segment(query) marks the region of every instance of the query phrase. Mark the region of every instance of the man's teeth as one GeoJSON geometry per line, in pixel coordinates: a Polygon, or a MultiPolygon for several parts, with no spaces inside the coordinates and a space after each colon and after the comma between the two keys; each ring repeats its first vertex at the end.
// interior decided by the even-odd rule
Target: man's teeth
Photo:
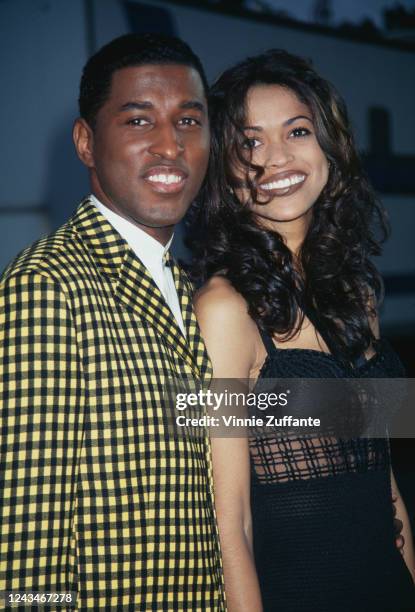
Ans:
{"type": "Polygon", "coordinates": [[[291,186],[304,181],[306,177],[303,175],[294,175],[290,177],[261,185],[261,188],[267,190],[281,189],[285,189],[291,186]]]}
{"type": "Polygon", "coordinates": [[[148,180],[152,182],[156,182],[168,184],[177,183],[181,182],[184,178],[181,176],[170,174],[160,174],[158,175],[152,175],[148,177],[148,180]]]}

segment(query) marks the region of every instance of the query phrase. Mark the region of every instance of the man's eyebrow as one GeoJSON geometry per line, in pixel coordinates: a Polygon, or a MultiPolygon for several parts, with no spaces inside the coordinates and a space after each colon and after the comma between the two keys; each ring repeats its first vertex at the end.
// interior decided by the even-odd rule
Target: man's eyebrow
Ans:
{"type": "Polygon", "coordinates": [[[133,110],[146,110],[151,109],[153,108],[153,104],[151,102],[147,101],[131,101],[123,104],[119,109],[120,112],[124,111],[133,110]]]}
{"type": "MultiPolygon", "coordinates": [[[[283,127],[288,126],[300,119],[305,119],[311,123],[312,123],[312,121],[311,117],[304,115],[297,115],[297,116],[290,118],[283,123],[283,127]]],[[[263,128],[259,126],[246,126],[242,129],[247,130],[249,130],[259,132],[263,131],[263,128]]]]}
{"type": "Polygon", "coordinates": [[[201,112],[206,112],[206,108],[204,104],[202,102],[195,100],[191,100],[181,103],[179,108],[186,110],[197,110],[201,112]]]}
{"type": "MultiPolygon", "coordinates": [[[[154,105],[149,101],[130,101],[125,103],[119,108],[119,112],[127,111],[132,110],[149,110],[154,109],[154,105]]],[[[178,108],[185,110],[196,110],[205,113],[206,109],[205,105],[201,102],[196,100],[190,100],[180,104],[178,108]]]]}

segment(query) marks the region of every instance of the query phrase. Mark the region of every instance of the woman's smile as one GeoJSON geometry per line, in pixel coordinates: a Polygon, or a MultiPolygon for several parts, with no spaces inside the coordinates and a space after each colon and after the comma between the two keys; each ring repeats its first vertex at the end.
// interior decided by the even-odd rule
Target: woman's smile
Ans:
{"type": "Polygon", "coordinates": [[[306,173],[295,171],[277,173],[265,179],[259,183],[259,190],[265,192],[273,197],[279,197],[292,194],[299,190],[304,184],[307,178],[306,173]]]}

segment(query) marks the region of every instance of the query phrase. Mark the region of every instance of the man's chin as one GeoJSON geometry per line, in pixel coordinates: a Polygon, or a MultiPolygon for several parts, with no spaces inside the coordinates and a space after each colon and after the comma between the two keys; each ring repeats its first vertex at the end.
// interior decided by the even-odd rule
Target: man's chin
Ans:
{"type": "Polygon", "coordinates": [[[176,214],[168,215],[153,215],[150,217],[143,219],[137,221],[138,224],[147,227],[155,229],[161,229],[166,228],[173,227],[179,223],[184,218],[185,212],[179,215],[176,211],[176,214]]]}
{"type": "Polygon", "coordinates": [[[182,220],[188,210],[188,206],[185,207],[179,205],[172,207],[168,207],[162,206],[157,209],[151,211],[151,214],[142,217],[140,223],[153,228],[162,228],[176,225],[182,220]]]}

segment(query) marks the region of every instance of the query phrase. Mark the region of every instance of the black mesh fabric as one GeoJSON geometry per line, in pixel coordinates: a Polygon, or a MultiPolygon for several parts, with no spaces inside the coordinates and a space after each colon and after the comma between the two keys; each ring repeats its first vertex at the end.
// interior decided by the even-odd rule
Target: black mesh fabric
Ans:
{"type": "Polygon", "coordinates": [[[313,478],[319,478],[353,472],[362,472],[377,469],[386,469],[389,464],[388,441],[381,439],[341,439],[329,437],[306,437],[305,435],[300,438],[280,437],[258,437],[250,440],[251,459],[257,480],[261,483],[282,482],[313,478]]]}
{"type": "MultiPolygon", "coordinates": [[[[325,612],[398,612],[415,609],[414,589],[410,575],[395,543],[390,481],[390,461],[388,439],[340,439],[330,436],[275,436],[251,437],[250,442],[251,466],[251,497],[255,559],[265,612],[309,612],[314,611],[325,612]]],[[[405,376],[400,360],[386,341],[378,341],[375,354],[370,360],[361,360],[349,367],[332,355],[312,350],[277,348],[270,339],[263,338],[269,355],[260,373],[260,379],[301,378],[384,378],[405,376]]]]}

